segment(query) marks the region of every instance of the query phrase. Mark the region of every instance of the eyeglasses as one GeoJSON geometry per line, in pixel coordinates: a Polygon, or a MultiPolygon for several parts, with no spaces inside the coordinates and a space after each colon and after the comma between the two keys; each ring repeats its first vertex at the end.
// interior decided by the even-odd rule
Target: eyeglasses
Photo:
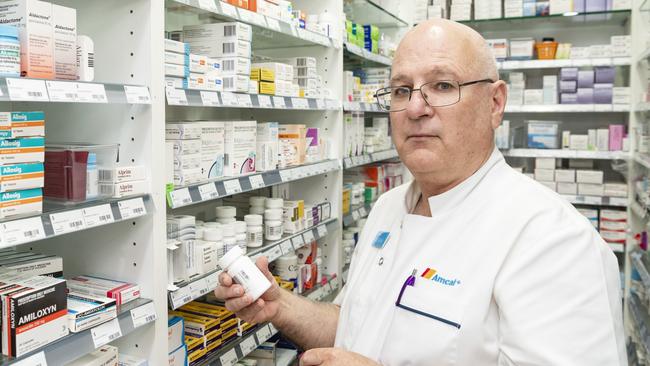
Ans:
{"type": "Polygon", "coordinates": [[[451,80],[439,80],[426,83],[417,89],[405,86],[384,88],[377,90],[374,96],[377,100],[380,107],[383,111],[396,112],[401,111],[406,109],[414,91],[419,91],[427,104],[432,107],[441,107],[453,105],[460,101],[461,93],[461,87],[485,82],[490,83],[494,83],[493,79],[481,79],[462,83],[451,80]]]}

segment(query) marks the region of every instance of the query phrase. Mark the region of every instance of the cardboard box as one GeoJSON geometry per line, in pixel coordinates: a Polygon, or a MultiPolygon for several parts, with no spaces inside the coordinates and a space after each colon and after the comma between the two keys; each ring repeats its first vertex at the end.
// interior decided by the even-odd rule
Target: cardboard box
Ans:
{"type": "Polygon", "coordinates": [[[139,285],[125,282],[101,278],[92,276],[83,275],[71,278],[67,280],[68,289],[84,294],[103,296],[116,299],[118,305],[122,305],[134,300],[140,298],[140,290],[139,285]]]}
{"type": "Polygon", "coordinates": [[[589,170],[576,170],[576,183],[603,184],[603,179],[604,175],[603,171],[589,170]]]}
{"type": "Polygon", "coordinates": [[[38,188],[42,188],[44,184],[44,167],[42,163],[32,163],[28,164],[22,164],[6,165],[0,166],[0,192],[5,192],[30,189],[38,188]]]}
{"type": "Polygon", "coordinates": [[[535,168],[542,169],[555,169],[556,165],[556,159],[554,158],[535,158],[535,168]]]}
{"type": "Polygon", "coordinates": [[[557,192],[560,194],[573,195],[577,195],[578,191],[577,183],[559,182],[557,184],[557,192]]]}
{"type": "Polygon", "coordinates": [[[563,169],[561,170],[556,170],[555,173],[555,181],[557,182],[561,182],[574,183],[575,181],[575,177],[576,171],[571,169],[563,169]]]}
{"type": "Polygon", "coordinates": [[[67,294],[68,308],[69,328],[71,332],[79,332],[88,329],[117,317],[117,311],[115,299],[100,296],[96,296],[76,293],[73,291],[67,294]]]}
{"type": "Polygon", "coordinates": [[[244,174],[255,172],[256,137],[257,121],[236,121],[234,122],[224,122],[225,133],[224,134],[225,148],[224,161],[224,176],[238,176],[244,174]]]}
{"type": "Polygon", "coordinates": [[[120,165],[115,167],[109,168],[99,168],[99,181],[107,183],[119,183],[124,182],[144,180],[147,178],[147,174],[145,166],[141,165],[120,165]]]}
{"type": "Polygon", "coordinates": [[[582,195],[591,196],[603,196],[604,190],[604,186],[601,184],[579,183],[578,184],[578,194],[582,195]]]}
{"type": "Polygon", "coordinates": [[[0,219],[14,216],[30,214],[37,214],[42,213],[43,196],[41,188],[34,188],[36,189],[31,189],[8,192],[0,193],[0,219]]]}
{"type": "Polygon", "coordinates": [[[66,366],[113,366],[117,365],[121,366],[118,360],[118,348],[110,345],[105,345],[92,352],[83,356],[76,360],[70,363],[66,364],[66,366]]]}
{"type": "Polygon", "coordinates": [[[537,169],[536,167],[535,172],[535,180],[539,181],[548,182],[553,182],[555,177],[555,170],[547,169],[537,169]]]}
{"type": "Polygon", "coordinates": [[[76,9],[52,4],[52,14],[54,34],[54,47],[55,79],[77,80],[77,38],[76,9]]]}

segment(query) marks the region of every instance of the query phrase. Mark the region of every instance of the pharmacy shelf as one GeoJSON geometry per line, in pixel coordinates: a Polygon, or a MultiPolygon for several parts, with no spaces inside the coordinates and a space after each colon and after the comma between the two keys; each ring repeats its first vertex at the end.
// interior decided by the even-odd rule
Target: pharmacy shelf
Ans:
{"type": "Polygon", "coordinates": [[[585,151],[562,149],[532,149],[516,148],[514,149],[502,150],[503,155],[507,157],[538,158],[538,157],[559,158],[582,159],[614,160],[625,159],[630,159],[630,153],[621,151],[585,151]]]}
{"type": "Polygon", "coordinates": [[[167,87],[166,92],[167,105],[173,106],[207,107],[230,108],[245,108],[285,110],[341,110],[341,102],[337,100],[331,100],[319,98],[282,97],[259,94],[254,94],[197,90],[190,90],[173,88],[167,87]]]}
{"type": "Polygon", "coordinates": [[[638,217],[642,219],[646,217],[646,215],[647,211],[635,200],[634,199],[630,205],[631,211],[638,217]]]}
{"type": "Polygon", "coordinates": [[[117,84],[94,83],[59,80],[48,80],[25,78],[0,78],[0,101],[45,102],[84,103],[113,104],[151,104],[151,98],[148,87],[144,86],[117,84]]]}
{"type": "Polygon", "coordinates": [[[213,19],[229,21],[237,21],[249,24],[253,29],[253,40],[252,45],[255,50],[288,47],[298,47],[319,45],[326,47],[333,47],[340,48],[339,43],[325,35],[304,29],[280,20],[240,8],[218,0],[166,0],[166,11],[173,14],[198,13],[202,21],[209,21],[213,19]]]}
{"type": "Polygon", "coordinates": [[[650,169],[650,155],[649,155],[645,153],[635,153],[634,156],[634,160],[646,168],[650,169]]]}
{"type": "Polygon", "coordinates": [[[8,247],[31,242],[111,224],[144,216],[154,211],[153,201],[149,194],[136,196],[118,199],[99,200],[71,206],[62,206],[58,204],[54,204],[46,200],[44,206],[44,214],[21,216],[0,221],[0,247],[8,247]]]}
{"type": "Polygon", "coordinates": [[[170,208],[174,209],[200,203],[222,198],[241,193],[259,189],[328,173],[334,171],[340,170],[340,161],[333,159],[316,163],[276,170],[236,177],[225,177],[218,180],[206,182],[180,187],[176,187],[167,194],[167,201],[170,208]]]}
{"type": "Polygon", "coordinates": [[[384,113],[388,114],[389,112],[382,110],[377,103],[350,102],[343,102],[343,110],[346,112],[365,112],[384,113]]]}
{"type": "Polygon", "coordinates": [[[395,14],[387,10],[375,0],[348,0],[344,2],[344,9],[346,17],[359,24],[371,24],[381,28],[407,27],[409,24],[406,20],[402,19],[395,14]]]}
{"type": "Polygon", "coordinates": [[[365,67],[390,67],[392,64],[392,60],[388,57],[370,52],[356,45],[344,41],[344,47],[346,59],[350,62],[360,64],[365,67]]]}
{"type": "Polygon", "coordinates": [[[543,26],[556,29],[583,28],[586,26],[604,26],[623,25],[629,22],[631,17],[631,10],[615,10],[611,11],[580,13],[573,16],[565,16],[562,14],[557,14],[546,16],[533,16],[476,20],[458,21],[469,26],[480,32],[497,32],[510,30],[525,27],[528,29],[538,29],[540,25],[543,26]]]}
{"type": "Polygon", "coordinates": [[[46,365],[36,362],[45,360],[47,365],[64,365],[94,350],[104,344],[114,341],[131,333],[136,329],[152,322],[157,318],[153,302],[147,299],[136,299],[118,308],[117,322],[113,321],[106,322],[91,329],[76,333],[71,333],[67,336],[46,346],[39,350],[23,357],[13,358],[1,357],[0,365],[46,365]],[[100,335],[104,335],[105,342],[101,342],[100,335]]]}
{"type": "Polygon", "coordinates": [[[498,62],[497,65],[500,70],[514,70],[537,69],[559,68],[568,67],[602,66],[629,66],[631,63],[631,57],[614,57],[612,58],[575,59],[542,60],[511,60],[498,62]]]}
{"type": "Polygon", "coordinates": [[[632,265],[639,275],[644,286],[646,291],[650,291],[650,275],[645,265],[641,259],[642,253],[636,252],[630,256],[631,258],[632,265]]]}
{"type": "Polygon", "coordinates": [[[635,109],[635,111],[640,112],[650,112],[650,102],[641,102],[639,103],[638,103],[635,109]]]}
{"type": "MultiPolygon", "coordinates": [[[[337,230],[338,219],[334,218],[330,218],[312,227],[294,234],[285,236],[281,240],[270,242],[266,242],[264,246],[260,248],[256,248],[248,251],[247,255],[254,261],[259,257],[266,256],[271,263],[283,255],[292,253],[310,243],[314,240],[325,238],[329,232],[337,230]]],[[[218,270],[197,277],[187,282],[177,284],[169,289],[168,294],[169,305],[171,309],[176,309],[216,289],[219,283],[218,278],[222,271],[218,270]]]]}
{"type": "Polygon", "coordinates": [[[369,215],[372,205],[370,204],[366,204],[357,206],[351,208],[349,214],[343,217],[343,226],[350,226],[357,222],[360,218],[365,218],[369,215]]]}
{"type": "Polygon", "coordinates": [[[637,332],[640,339],[639,340],[647,356],[650,353],[650,335],[648,332],[650,325],[648,309],[642,305],[640,300],[635,293],[631,293],[627,301],[629,312],[633,321],[633,325],[637,332]]]}
{"type": "Polygon", "coordinates": [[[650,59],[650,48],[647,48],[645,51],[644,50],[636,61],[640,63],[650,59]]]}
{"type": "Polygon", "coordinates": [[[326,298],[336,291],[337,291],[339,286],[338,281],[338,277],[335,275],[333,275],[328,278],[326,283],[322,283],[314,288],[304,293],[303,296],[311,300],[316,301],[320,301],[326,298]]]}
{"type": "Polygon", "coordinates": [[[616,243],[608,243],[609,247],[611,248],[613,252],[618,253],[623,253],[625,252],[625,248],[624,244],[616,243]]]}
{"type": "Polygon", "coordinates": [[[344,169],[348,169],[377,162],[390,159],[397,158],[398,156],[397,150],[393,149],[382,151],[353,157],[347,157],[343,159],[343,163],[344,169]]]}
{"type": "Polygon", "coordinates": [[[298,354],[297,350],[281,348],[276,348],[276,353],[275,366],[290,366],[298,359],[298,354]]]}
{"type": "Polygon", "coordinates": [[[551,105],[507,105],[505,111],[507,113],[574,113],[597,112],[630,112],[631,108],[630,105],[624,104],[616,104],[612,105],[608,104],[553,104],[551,105]]]}
{"type": "Polygon", "coordinates": [[[568,201],[573,204],[577,204],[599,206],[622,207],[628,207],[628,197],[602,197],[596,196],[574,195],[560,195],[568,201]]]}
{"type": "Polygon", "coordinates": [[[265,323],[253,327],[244,333],[241,337],[237,337],[227,342],[205,358],[202,362],[197,363],[197,366],[232,366],[245,357],[273,336],[278,333],[277,329],[270,323],[265,323]]]}

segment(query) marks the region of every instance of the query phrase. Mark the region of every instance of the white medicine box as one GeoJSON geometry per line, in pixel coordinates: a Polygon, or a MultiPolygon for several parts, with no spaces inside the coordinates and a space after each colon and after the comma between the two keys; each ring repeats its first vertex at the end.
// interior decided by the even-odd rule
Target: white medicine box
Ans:
{"type": "Polygon", "coordinates": [[[549,169],[535,169],[535,180],[545,182],[553,182],[554,180],[555,175],[554,174],[555,170],[549,169]]]}
{"type": "Polygon", "coordinates": [[[574,183],[575,181],[575,170],[569,169],[564,169],[562,170],[556,170],[555,173],[555,181],[558,182],[574,183]]]}
{"type": "Polygon", "coordinates": [[[535,168],[540,169],[555,169],[556,165],[556,159],[554,158],[536,158],[535,161],[535,168]]]}
{"type": "Polygon", "coordinates": [[[604,175],[603,171],[589,170],[576,170],[576,183],[602,184],[603,182],[604,175]]]}

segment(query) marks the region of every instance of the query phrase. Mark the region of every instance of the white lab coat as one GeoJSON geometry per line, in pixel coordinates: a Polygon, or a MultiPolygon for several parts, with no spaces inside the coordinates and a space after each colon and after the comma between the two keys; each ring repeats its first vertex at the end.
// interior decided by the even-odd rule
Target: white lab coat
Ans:
{"type": "Polygon", "coordinates": [[[420,194],[416,183],[405,184],[381,196],[370,214],[352,259],[348,282],[335,302],[341,306],[335,346],[362,354],[387,366],[459,365],[463,366],[514,365],[558,366],[562,365],[608,366],[627,365],[622,319],[619,269],[615,256],[586,219],[557,194],[510,168],[499,151],[495,149],[488,161],[472,176],[449,191],[429,198],[432,218],[410,214],[420,194]],[[418,270],[414,286],[406,286],[401,302],[409,310],[395,305],[403,284],[414,269],[418,270]],[[390,238],[381,250],[373,246],[374,239],[381,231],[390,231],[390,238]],[[427,267],[437,274],[429,279],[422,276],[427,267]]]}

